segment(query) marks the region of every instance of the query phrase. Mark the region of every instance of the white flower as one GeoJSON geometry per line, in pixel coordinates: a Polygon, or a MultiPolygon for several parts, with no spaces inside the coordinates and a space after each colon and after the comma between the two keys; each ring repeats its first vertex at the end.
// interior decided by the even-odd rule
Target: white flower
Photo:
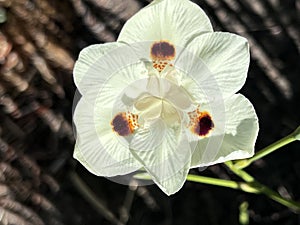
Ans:
{"type": "Polygon", "coordinates": [[[254,154],[254,146],[258,131],[258,120],[252,104],[241,94],[235,94],[245,83],[249,62],[249,50],[247,40],[231,33],[214,32],[207,16],[197,5],[187,0],[156,0],[141,10],[124,25],[117,42],[89,46],[81,52],[74,68],[74,81],[82,96],[75,109],[74,120],[77,131],[77,137],[74,155],[89,171],[97,175],[109,177],[128,174],[141,169],[146,170],[157,185],[168,195],[175,193],[183,186],[190,168],[207,166],[225,161],[250,157],[254,154]]]}

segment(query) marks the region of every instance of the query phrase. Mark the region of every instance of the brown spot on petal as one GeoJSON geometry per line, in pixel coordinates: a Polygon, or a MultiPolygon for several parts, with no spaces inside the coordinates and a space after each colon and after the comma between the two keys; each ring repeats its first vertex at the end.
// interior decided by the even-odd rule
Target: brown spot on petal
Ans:
{"type": "Polygon", "coordinates": [[[157,60],[161,61],[166,60],[170,60],[174,59],[175,55],[175,46],[170,43],[166,41],[160,41],[154,43],[151,48],[151,57],[153,60],[157,60]]]}
{"type": "Polygon", "coordinates": [[[133,133],[135,129],[139,126],[137,122],[138,116],[139,115],[134,115],[136,114],[122,112],[116,115],[111,122],[112,128],[114,132],[121,136],[127,136],[133,133]]]}
{"type": "Polygon", "coordinates": [[[214,125],[213,121],[212,120],[210,115],[208,114],[203,114],[205,115],[201,115],[198,119],[198,126],[196,126],[196,130],[195,130],[197,134],[201,136],[205,136],[213,129],[214,125]]]}
{"type": "Polygon", "coordinates": [[[214,127],[214,124],[212,118],[208,112],[204,111],[205,112],[200,112],[198,108],[196,111],[189,113],[190,119],[190,127],[192,132],[199,136],[203,137],[207,136],[214,127]]]}
{"type": "Polygon", "coordinates": [[[158,42],[154,42],[152,46],[151,47],[150,55],[152,60],[153,60],[153,67],[160,72],[164,70],[164,69],[167,65],[172,66],[172,63],[169,62],[174,59],[176,53],[174,45],[167,41],[160,41],[158,42]]]}

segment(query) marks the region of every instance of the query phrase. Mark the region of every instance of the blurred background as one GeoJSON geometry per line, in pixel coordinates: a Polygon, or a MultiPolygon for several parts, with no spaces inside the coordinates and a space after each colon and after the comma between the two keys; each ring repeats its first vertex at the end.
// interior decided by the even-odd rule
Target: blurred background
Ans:
{"type": "MultiPolygon", "coordinates": [[[[261,195],[253,195],[234,190],[201,184],[187,182],[181,190],[170,197],[166,197],[155,185],[137,188],[129,188],[103,178],[95,177],[72,159],[74,140],[72,125],[72,103],[75,91],[72,75],[73,65],[81,49],[91,44],[115,41],[124,23],[141,8],[151,2],[144,0],[0,0],[0,224],[7,225],[117,225],[125,224],[132,225],[190,225],[203,224],[207,225],[264,224],[293,225],[300,224],[300,216],[289,209],[261,195]]],[[[216,30],[236,33],[245,37],[249,40],[251,48],[251,63],[247,82],[241,91],[253,104],[260,120],[260,132],[256,146],[258,150],[288,134],[300,124],[300,0],[200,0],[195,2],[201,6],[209,16],[216,30]]],[[[260,181],[278,192],[285,197],[300,201],[300,143],[293,143],[251,165],[247,170],[260,181]]],[[[239,180],[222,165],[214,165],[203,171],[192,170],[191,173],[220,178],[239,180]]]]}

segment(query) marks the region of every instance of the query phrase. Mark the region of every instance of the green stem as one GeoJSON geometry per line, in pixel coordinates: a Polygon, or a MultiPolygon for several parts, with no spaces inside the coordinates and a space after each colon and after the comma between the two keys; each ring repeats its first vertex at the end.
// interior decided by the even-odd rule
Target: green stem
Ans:
{"type": "Polygon", "coordinates": [[[300,130],[300,125],[294,132],[281,139],[259,151],[252,157],[248,159],[237,160],[235,163],[235,167],[242,169],[247,167],[248,166],[253,162],[267,155],[284,146],[296,140],[299,140],[300,130]]]}
{"type": "MultiPolygon", "coordinates": [[[[259,194],[261,193],[265,195],[271,199],[281,204],[298,212],[300,212],[300,203],[281,197],[280,195],[271,189],[263,185],[258,182],[251,176],[244,171],[235,168],[233,172],[239,176],[246,181],[247,181],[247,183],[243,182],[239,182],[214,178],[207,177],[189,174],[187,177],[188,182],[189,181],[207,184],[219,186],[226,187],[243,191],[249,193],[259,194]],[[248,183],[249,178],[251,178],[251,182],[248,183]]],[[[234,169],[231,166],[230,169],[234,169]]]]}
{"type": "MultiPolygon", "coordinates": [[[[252,193],[258,193],[258,191],[246,183],[244,182],[239,182],[228,180],[221,179],[208,177],[190,174],[188,174],[186,180],[188,181],[200,183],[207,184],[224,187],[230,188],[238,190],[241,190],[245,192],[252,193]]],[[[151,177],[146,173],[135,174],[134,178],[139,179],[147,180],[151,180],[151,177]]]]}
{"type": "Polygon", "coordinates": [[[232,161],[228,161],[224,163],[231,171],[248,183],[251,183],[255,181],[254,177],[253,177],[249,174],[238,167],[234,164],[233,163],[232,161]]]}
{"type": "Polygon", "coordinates": [[[276,192],[269,188],[264,185],[261,184],[257,182],[256,181],[255,186],[258,186],[259,191],[271,199],[293,210],[297,212],[298,214],[300,211],[300,203],[292,200],[286,199],[282,197],[276,192]]]}
{"type": "Polygon", "coordinates": [[[264,185],[256,181],[253,177],[243,170],[239,168],[238,168],[230,161],[226,162],[225,161],[225,165],[234,173],[245,181],[246,181],[248,185],[252,188],[258,192],[255,193],[261,193],[265,195],[271,199],[285,206],[298,212],[300,212],[300,203],[296,202],[292,200],[286,199],[281,196],[276,192],[264,185]]]}
{"type": "Polygon", "coordinates": [[[229,180],[225,180],[216,178],[213,178],[202,176],[190,174],[188,174],[187,179],[187,181],[195,182],[200,183],[213,185],[230,188],[238,190],[241,190],[245,192],[252,193],[258,193],[258,190],[257,190],[248,184],[244,182],[238,182],[229,180]]]}

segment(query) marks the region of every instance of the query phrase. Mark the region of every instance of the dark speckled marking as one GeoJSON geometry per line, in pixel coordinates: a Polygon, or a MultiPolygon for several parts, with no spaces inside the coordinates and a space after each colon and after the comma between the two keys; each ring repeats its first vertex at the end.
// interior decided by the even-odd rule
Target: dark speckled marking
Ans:
{"type": "Polygon", "coordinates": [[[214,124],[210,116],[211,115],[206,114],[200,117],[199,116],[198,122],[195,128],[195,133],[196,133],[200,136],[205,136],[213,129],[214,125],[214,124]]]}
{"type": "Polygon", "coordinates": [[[170,60],[174,58],[175,56],[175,49],[173,45],[166,41],[159,41],[161,42],[156,42],[152,45],[151,50],[151,55],[152,59],[166,60],[170,60]]]}
{"type": "Polygon", "coordinates": [[[113,128],[113,130],[121,136],[127,136],[131,134],[132,132],[130,125],[126,117],[122,114],[117,114],[112,121],[111,124],[113,128]]]}

